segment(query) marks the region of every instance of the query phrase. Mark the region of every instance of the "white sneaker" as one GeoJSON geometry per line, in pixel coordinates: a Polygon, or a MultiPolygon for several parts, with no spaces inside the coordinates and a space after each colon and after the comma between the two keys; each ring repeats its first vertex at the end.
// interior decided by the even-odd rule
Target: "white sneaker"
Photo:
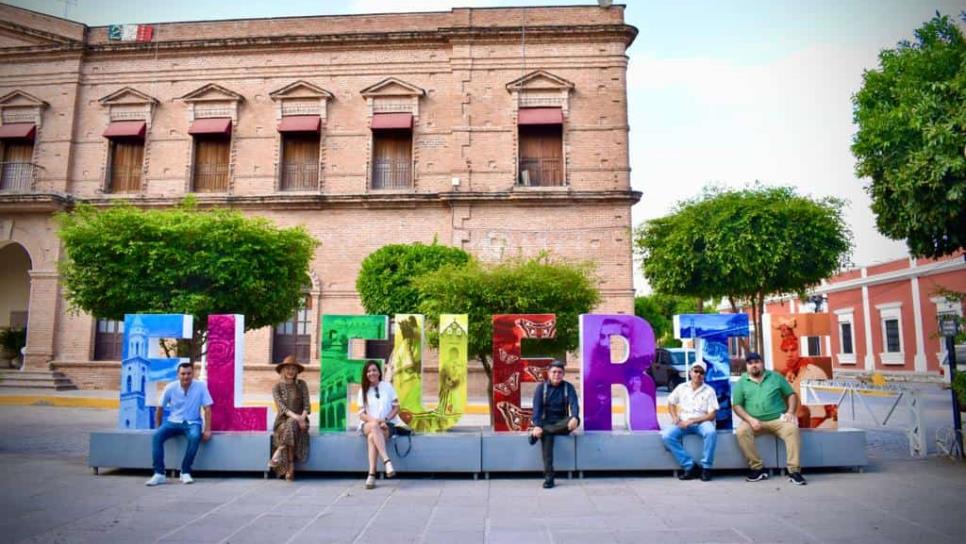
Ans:
{"type": "Polygon", "coordinates": [[[180,481],[184,484],[192,484],[194,481],[190,473],[182,473],[180,477],[180,481]]]}
{"type": "Polygon", "coordinates": [[[166,476],[163,474],[159,474],[155,473],[148,481],[144,482],[146,486],[155,486],[166,483],[166,476]]]}

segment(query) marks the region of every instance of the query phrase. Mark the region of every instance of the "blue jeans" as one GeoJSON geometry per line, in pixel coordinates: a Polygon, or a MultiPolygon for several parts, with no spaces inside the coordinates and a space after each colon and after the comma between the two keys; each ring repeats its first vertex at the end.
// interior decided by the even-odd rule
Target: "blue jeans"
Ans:
{"type": "Polygon", "coordinates": [[[175,423],[165,420],[161,427],[157,429],[153,436],[152,449],[153,465],[155,474],[165,474],[164,453],[164,442],[174,436],[185,435],[187,439],[187,446],[181,468],[181,473],[191,473],[191,468],[201,442],[202,428],[200,424],[187,422],[175,423]]]}
{"type": "Polygon", "coordinates": [[[696,434],[702,437],[704,446],[700,465],[704,468],[712,468],[717,437],[715,423],[711,421],[707,421],[691,425],[684,429],[675,426],[662,429],[661,434],[666,449],[672,454],[683,469],[690,470],[695,464],[693,459],[684,448],[683,439],[686,434],[696,434]]]}

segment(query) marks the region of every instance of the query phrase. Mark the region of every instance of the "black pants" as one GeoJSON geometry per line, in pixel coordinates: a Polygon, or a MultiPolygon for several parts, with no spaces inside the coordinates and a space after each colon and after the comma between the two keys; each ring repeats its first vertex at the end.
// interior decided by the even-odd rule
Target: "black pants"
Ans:
{"type": "Polygon", "coordinates": [[[545,477],[554,477],[554,472],[553,462],[554,440],[555,435],[569,435],[571,432],[567,425],[569,418],[564,418],[556,421],[546,423],[541,426],[543,430],[542,434],[540,438],[541,442],[545,477]]]}

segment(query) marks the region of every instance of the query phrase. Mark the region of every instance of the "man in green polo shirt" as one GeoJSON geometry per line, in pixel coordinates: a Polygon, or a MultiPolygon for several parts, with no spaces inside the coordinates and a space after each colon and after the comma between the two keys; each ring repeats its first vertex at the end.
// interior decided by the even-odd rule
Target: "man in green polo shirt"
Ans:
{"type": "Polygon", "coordinates": [[[800,437],[796,415],[799,403],[798,398],[790,384],[779,374],[766,370],[759,354],[750,351],[746,358],[747,372],[733,385],[732,400],[733,411],[743,420],[736,430],[737,441],[744,456],[748,461],[751,470],[746,479],[749,483],[769,478],[755,443],[755,436],[761,433],[772,433],[784,441],[787,454],[787,469],[789,481],[797,485],[806,485],[806,481],[801,474],[799,461],[800,437]]]}

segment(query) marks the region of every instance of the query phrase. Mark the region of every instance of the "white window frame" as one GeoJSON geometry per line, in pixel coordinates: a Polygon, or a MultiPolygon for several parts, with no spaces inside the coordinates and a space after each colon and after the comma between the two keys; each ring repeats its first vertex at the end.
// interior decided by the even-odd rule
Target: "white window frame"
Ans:
{"type": "Polygon", "coordinates": [[[857,361],[856,356],[855,328],[854,313],[854,308],[846,308],[834,311],[837,319],[839,339],[838,352],[836,356],[840,364],[844,364],[855,365],[857,361]],[[852,351],[850,354],[844,353],[844,343],[842,333],[842,324],[850,324],[852,351]]]}
{"type": "Polygon", "coordinates": [[[882,350],[879,355],[882,363],[886,365],[901,365],[905,364],[905,357],[904,350],[905,344],[903,340],[902,302],[893,302],[877,305],[875,306],[879,313],[879,317],[882,342],[882,350]],[[897,320],[899,347],[899,352],[888,352],[888,342],[886,328],[886,321],[897,320]]]}

